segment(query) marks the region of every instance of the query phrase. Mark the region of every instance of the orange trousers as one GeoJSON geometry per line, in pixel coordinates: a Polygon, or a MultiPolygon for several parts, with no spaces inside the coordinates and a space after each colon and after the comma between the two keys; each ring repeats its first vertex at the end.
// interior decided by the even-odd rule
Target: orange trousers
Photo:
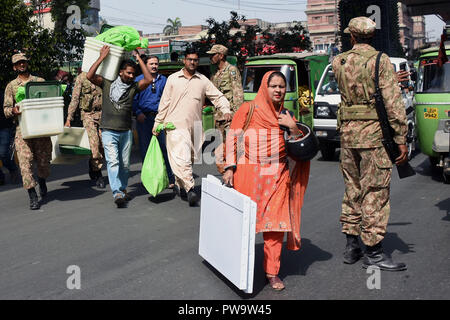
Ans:
{"type": "Polygon", "coordinates": [[[263,266],[266,273],[273,275],[278,275],[280,267],[280,259],[284,236],[284,232],[263,232],[264,244],[264,264],[263,266]]]}

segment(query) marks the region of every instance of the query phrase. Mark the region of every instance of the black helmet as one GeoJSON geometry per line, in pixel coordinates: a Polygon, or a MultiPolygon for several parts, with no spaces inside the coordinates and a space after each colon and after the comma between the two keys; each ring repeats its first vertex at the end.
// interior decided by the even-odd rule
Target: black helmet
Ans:
{"type": "Polygon", "coordinates": [[[319,143],[317,138],[314,133],[309,126],[303,123],[297,122],[297,126],[299,130],[303,133],[303,137],[299,139],[295,140],[288,140],[289,133],[285,131],[284,136],[288,155],[296,160],[304,161],[308,161],[314,158],[318,152],[319,148],[319,143]]]}

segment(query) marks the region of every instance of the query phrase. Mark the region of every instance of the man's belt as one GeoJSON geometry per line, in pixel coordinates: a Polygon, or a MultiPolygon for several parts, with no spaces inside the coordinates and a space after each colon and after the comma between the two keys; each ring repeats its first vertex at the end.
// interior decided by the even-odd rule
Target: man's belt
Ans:
{"type": "Polygon", "coordinates": [[[378,120],[378,116],[376,110],[370,105],[363,105],[365,104],[347,106],[343,104],[340,104],[338,114],[339,112],[339,117],[341,121],[356,120],[378,120]]]}

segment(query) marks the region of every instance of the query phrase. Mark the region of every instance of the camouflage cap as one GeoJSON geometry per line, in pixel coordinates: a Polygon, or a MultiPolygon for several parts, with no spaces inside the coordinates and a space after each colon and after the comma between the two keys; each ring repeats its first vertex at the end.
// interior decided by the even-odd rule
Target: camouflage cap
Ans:
{"type": "Polygon", "coordinates": [[[222,54],[227,55],[228,51],[228,49],[224,46],[219,44],[215,44],[211,49],[212,50],[207,51],[207,54],[214,54],[218,53],[222,54]]]}
{"type": "Polygon", "coordinates": [[[356,36],[362,37],[365,38],[369,38],[373,36],[376,28],[376,23],[372,20],[369,18],[362,16],[361,17],[357,17],[350,20],[348,26],[344,31],[344,33],[350,33],[356,36]]]}
{"type": "Polygon", "coordinates": [[[15,53],[12,57],[12,63],[15,64],[20,61],[28,61],[28,58],[24,55],[26,54],[20,53],[16,54],[15,53]]]}

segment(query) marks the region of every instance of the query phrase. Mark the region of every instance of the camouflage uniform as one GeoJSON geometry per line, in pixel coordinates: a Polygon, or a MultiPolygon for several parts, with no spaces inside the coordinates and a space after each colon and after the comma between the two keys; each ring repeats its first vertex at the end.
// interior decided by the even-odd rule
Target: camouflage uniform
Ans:
{"type": "MultiPolygon", "coordinates": [[[[236,112],[244,101],[244,96],[242,84],[242,79],[239,71],[236,66],[232,65],[226,61],[223,69],[216,72],[211,78],[211,80],[216,87],[222,92],[230,103],[230,108],[232,116],[236,112]]],[[[225,131],[229,128],[231,121],[227,122],[224,118],[222,112],[215,108],[214,118],[215,120],[215,127],[221,132],[223,137],[225,137],[225,131]]],[[[227,54],[227,48],[221,45],[216,45],[208,52],[209,54],[218,53],[227,54]]]]}
{"type": "MultiPolygon", "coordinates": [[[[23,139],[22,136],[19,125],[16,126],[15,145],[23,182],[24,188],[28,190],[33,188],[38,184],[33,177],[32,164],[34,159],[37,164],[37,173],[38,177],[45,179],[50,175],[50,164],[52,152],[52,145],[50,137],[23,139]]],[[[23,86],[30,81],[44,81],[44,79],[31,75],[26,81],[22,81],[19,77],[9,83],[5,89],[4,106],[4,112],[6,117],[9,118],[14,117],[12,110],[15,105],[15,96],[19,87],[23,86]]],[[[17,125],[18,123],[17,118],[15,120],[17,125]]]]}
{"type": "MultiPolygon", "coordinates": [[[[346,187],[342,205],[342,211],[340,219],[343,232],[349,235],[360,235],[363,243],[369,246],[374,246],[384,238],[390,211],[389,197],[392,163],[382,145],[382,134],[375,107],[375,100],[372,96],[375,92],[375,64],[377,52],[374,48],[367,44],[355,44],[351,50],[337,56],[332,63],[334,73],[337,79],[342,99],[339,108],[339,129],[341,140],[341,167],[346,187]]],[[[407,130],[405,109],[397,82],[397,78],[388,56],[383,53],[380,63],[380,74],[379,83],[390,123],[395,132],[394,140],[398,144],[405,144],[407,130]]],[[[365,18],[353,18],[345,32],[351,32],[360,36],[370,36],[375,30],[375,22],[365,18]]]]}
{"type": "Polygon", "coordinates": [[[91,83],[87,78],[85,72],[81,72],[76,79],[72,94],[72,99],[68,109],[68,113],[67,120],[71,121],[73,120],[73,116],[78,106],[80,106],[83,125],[86,130],[89,140],[90,147],[92,155],[90,161],[90,166],[93,171],[100,171],[103,165],[104,151],[102,144],[99,124],[100,126],[102,99],[102,89],[99,87],[91,83]]]}

